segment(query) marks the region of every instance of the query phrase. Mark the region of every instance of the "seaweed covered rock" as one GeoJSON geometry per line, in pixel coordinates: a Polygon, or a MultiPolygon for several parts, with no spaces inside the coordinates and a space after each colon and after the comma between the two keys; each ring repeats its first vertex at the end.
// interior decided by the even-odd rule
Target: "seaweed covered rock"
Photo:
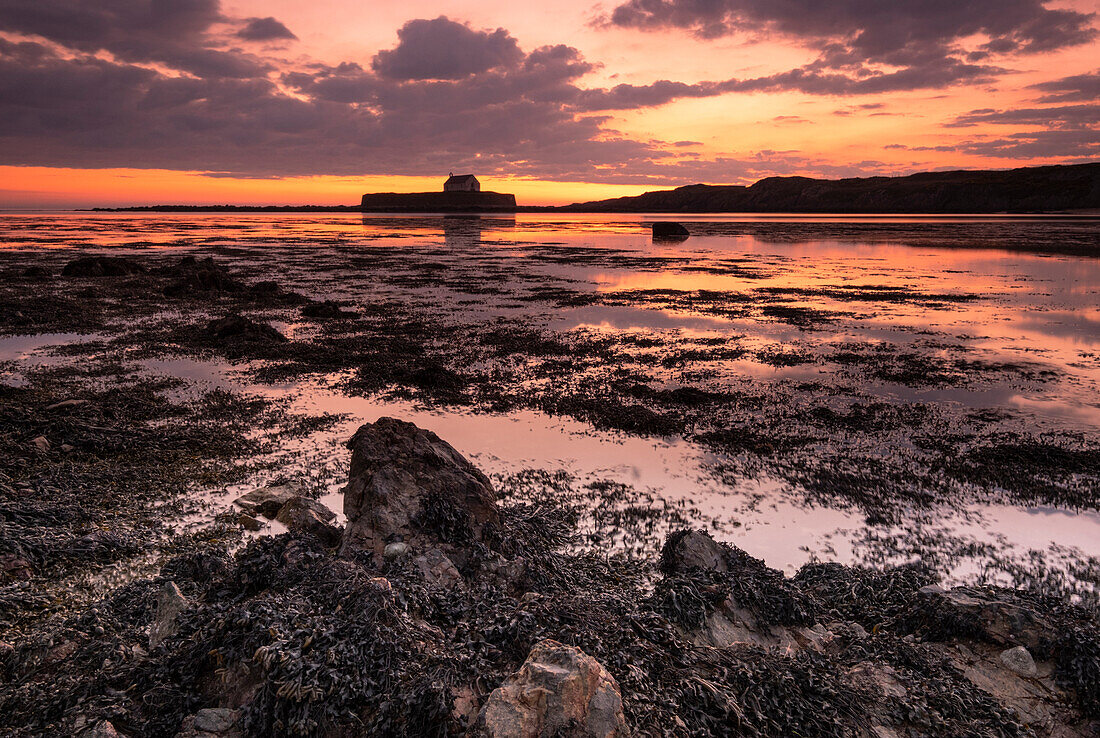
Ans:
{"type": "Polygon", "coordinates": [[[240,291],[243,286],[222,266],[209,257],[198,261],[194,256],[184,256],[179,263],[169,269],[168,273],[172,280],[164,289],[164,295],[171,297],[196,296],[204,294],[240,291]]]}
{"type": "Polygon", "coordinates": [[[1004,646],[1019,645],[1035,648],[1051,638],[1052,630],[1050,622],[1032,607],[1003,592],[987,591],[973,587],[959,587],[947,590],[935,585],[928,585],[919,590],[920,599],[915,617],[922,629],[935,637],[944,637],[955,634],[973,637],[1004,646]]]}
{"type": "Polygon", "coordinates": [[[479,726],[489,738],[540,738],[544,736],[567,735],[583,738],[624,738],[629,732],[623,712],[622,700],[617,682],[600,663],[579,649],[547,639],[536,644],[522,667],[491,694],[479,717],[479,726]]]}
{"type": "Polygon", "coordinates": [[[207,324],[206,334],[220,342],[277,343],[287,342],[287,338],[269,324],[256,322],[240,315],[235,314],[219,319],[212,320],[207,324]]]}
{"type": "Polygon", "coordinates": [[[162,586],[157,596],[155,618],[150,630],[149,641],[150,648],[154,648],[159,645],[167,638],[176,633],[178,629],[178,618],[180,614],[188,605],[188,600],[184,597],[175,583],[167,580],[162,586]]]}
{"type": "Polygon", "coordinates": [[[690,232],[681,224],[677,222],[665,221],[659,221],[652,224],[652,237],[656,240],[667,240],[680,241],[685,240],[690,236],[690,232]]]}
{"type": "Polygon", "coordinates": [[[185,719],[179,733],[177,733],[176,738],[242,738],[243,733],[238,726],[240,719],[240,711],[228,708],[206,708],[185,719]]]}
{"type": "Polygon", "coordinates": [[[385,417],[359,428],[349,443],[352,453],[349,481],[344,490],[344,512],[348,520],[341,548],[342,556],[359,551],[369,551],[380,563],[386,544],[398,541],[409,543],[413,550],[441,547],[448,555],[459,554],[472,543],[490,541],[499,523],[494,491],[488,478],[451,446],[436,435],[411,423],[385,417]]]}
{"type": "Polygon", "coordinates": [[[687,572],[694,568],[726,573],[729,569],[725,554],[725,549],[706,532],[685,529],[670,534],[661,551],[660,569],[665,575],[687,572]]]}
{"type": "Polygon", "coordinates": [[[301,314],[303,317],[317,320],[329,320],[354,318],[356,314],[350,311],[344,311],[339,302],[328,300],[318,302],[312,302],[301,307],[301,314]]]}
{"type": "Polygon", "coordinates": [[[62,271],[62,276],[69,277],[106,277],[123,276],[146,273],[145,267],[129,258],[123,257],[89,256],[75,259],[67,263],[62,271]]]}

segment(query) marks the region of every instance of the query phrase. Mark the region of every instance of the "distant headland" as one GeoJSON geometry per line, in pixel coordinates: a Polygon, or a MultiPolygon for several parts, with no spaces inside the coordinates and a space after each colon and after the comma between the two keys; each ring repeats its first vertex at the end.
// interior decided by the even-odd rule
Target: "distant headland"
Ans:
{"type": "Polygon", "coordinates": [[[413,193],[372,193],[363,195],[359,205],[299,206],[167,205],[93,209],[99,211],[154,212],[400,212],[404,213],[507,212],[618,212],[738,213],[935,214],[1060,213],[1075,211],[1100,211],[1100,162],[998,170],[962,170],[921,173],[897,177],[873,177],[830,180],[801,177],[768,177],[750,186],[698,184],[626,197],[557,206],[518,206],[513,194],[482,191],[475,175],[450,175],[441,191],[413,193]]]}

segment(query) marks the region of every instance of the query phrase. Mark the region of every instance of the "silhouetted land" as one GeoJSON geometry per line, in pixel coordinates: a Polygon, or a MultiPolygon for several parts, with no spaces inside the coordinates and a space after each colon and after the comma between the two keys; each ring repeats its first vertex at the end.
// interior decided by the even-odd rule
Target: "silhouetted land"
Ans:
{"type": "MultiPolygon", "coordinates": [[[[903,177],[876,177],[827,180],[798,177],[768,177],[750,186],[696,184],[669,190],[653,191],[636,196],[578,203],[560,207],[518,206],[502,202],[472,210],[514,210],[520,212],[678,212],[869,213],[1031,213],[1100,210],[1100,162],[1075,165],[1022,168],[1010,170],[964,170],[920,173],[903,177]]],[[[243,206],[225,205],[165,205],[93,209],[97,211],[176,212],[342,212],[411,210],[406,204],[399,207],[388,201],[358,205],[243,206]]],[[[385,193],[368,198],[410,198],[444,193],[385,193]]],[[[424,201],[422,212],[437,211],[437,203],[424,201]]]]}

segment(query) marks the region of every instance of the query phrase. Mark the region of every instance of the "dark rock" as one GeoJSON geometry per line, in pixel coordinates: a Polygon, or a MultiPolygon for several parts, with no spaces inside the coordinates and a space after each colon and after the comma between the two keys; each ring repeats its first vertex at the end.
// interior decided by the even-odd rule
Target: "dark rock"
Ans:
{"type": "Polygon", "coordinates": [[[24,580],[32,578],[34,573],[31,562],[20,556],[13,554],[0,554],[0,581],[15,580],[24,580]]]}
{"type": "Polygon", "coordinates": [[[438,549],[434,548],[421,555],[414,558],[413,563],[429,585],[448,589],[463,586],[464,581],[459,571],[452,561],[438,549]]]}
{"type": "Polygon", "coordinates": [[[48,439],[43,436],[39,436],[31,440],[31,444],[39,453],[47,453],[51,449],[51,445],[48,439]]]}
{"type": "Polygon", "coordinates": [[[199,294],[238,292],[243,288],[242,284],[231,276],[225,268],[217,264],[209,257],[199,260],[192,256],[186,256],[168,272],[174,279],[164,288],[164,294],[171,297],[192,296],[199,294]]]}
{"type": "Polygon", "coordinates": [[[690,236],[690,232],[682,225],[676,222],[662,221],[652,223],[652,238],[659,240],[672,240],[681,241],[686,239],[690,236]]]}
{"type": "Polygon", "coordinates": [[[474,541],[487,541],[499,524],[494,491],[487,477],[439,437],[410,423],[390,418],[381,418],[377,422],[361,426],[349,443],[352,453],[349,481],[344,490],[344,510],[347,520],[341,552],[346,555],[358,550],[371,551],[380,562],[386,543],[403,541],[423,550],[439,546],[451,557],[474,541]]]}
{"type": "Polygon", "coordinates": [[[669,535],[662,549],[660,563],[660,570],[667,575],[689,571],[696,568],[710,571],[723,572],[729,571],[724,548],[704,531],[682,530],[669,535]]]}
{"type": "Polygon", "coordinates": [[[929,585],[918,590],[922,603],[931,616],[945,621],[950,630],[975,637],[1004,646],[1021,645],[1035,649],[1050,637],[1052,627],[1047,620],[1033,609],[1013,599],[1008,595],[976,588],[962,587],[946,590],[936,585],[929,585]]]}
{"type": "Polygon", "coordinates": [[[40,281],[48,279],[52,276],[51,272],[45,268],[40,266],[30,266],[22,271],[21,276],[23,279],[31,281],[40,281]]]}
{"type": "Polygon", "coordinates": [[[522,667],[491,694],[479,718],[480,726],[490,738],[539,738],[543,736],[566,735],[589,738],[621,738],[629,734],[622,708],[622,701],[617,682],[599,662],[578,649],[547,639],[535,645],[522,667]]]}
{"type": "Polygon", "coordinates": [[[314,302],[306,305],[301,308],[301,315],[306,318],[322,320],[353,318],[357,315],[353,312],[343,310],[340,304],[334,301],[327,300],[322,302],[314,302]]]}
{"type": "Polygon", "coordinates": [[[62,275],[66,277],[109,277],[141,274],[146,272],[145,267],[125,257],[114,257],[90,256],[78,258],[66,264],[62,271],[62,275]]]}
{"type": "Polygon", "coordinates": [[[260,530],[264,527],[265,523],[258,518],[246,513],[241,513],[237,518],[237,523],[242,527],[247,530],[255,532],[260,530]]]}
{"type": "Polygon", "coordinates": [[[1000,654],[1000,662],[1017,674],[1024,677],[1033,678],[1037,676],[1038,672],[1035,662],[1030,652],[1024,646],[1015,646],[1015,647],[1007,649],[1000,654]]]}
{"type": "Polygon", "coordinates": [[[339,544],[343,529],[330,524],[336,517],[335,513],[317,501],[301,496],[296,496],[289,499],[279,510],[275,519],[293,532],[304,532],[315,536],[327,546],[334,546],[339,544]]]}
{"type": "Polygon", "coordinates": [[[188,607],[188,600],[184,597],[175,583],[167,580],[163,585],[157,597],[156,611],[155,618],[150,631],[149,642],[150,648],[154,648],[176,632],[178,628],[177,617],[182,611],[188,607]]]}
{"type": "Polygon", "coordinates": [[[292,482],[261,488],[250,492],[234,500],[235,504],[251,515],[262,515],[270,519],[274,519],[284,505],[292,499],[301,495],[301,487],[297,484],[292,482]]]}
{"type": "Polygon", "coordinates": [[[224,318],[212,320],[207,324],[207,334],[222,341],[270,342],[287,342],[286,338],[273,327],[265,323],[259,323],[239,315],[231,315],[224,318]]]}

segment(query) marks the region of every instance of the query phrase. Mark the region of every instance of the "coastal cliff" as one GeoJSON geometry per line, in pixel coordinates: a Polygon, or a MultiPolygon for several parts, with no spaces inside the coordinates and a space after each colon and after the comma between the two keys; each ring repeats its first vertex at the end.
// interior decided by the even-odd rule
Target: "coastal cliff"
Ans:
{"type": "Polygon", "coordinates": [[[802,177],[769,177],[750,186],[697,184],[664,191],[653,191],[637,196],[571,204],[562,209],[583,212],[799,212],[822,213],[962,213],[1047,212],[1100,209],[1100,162],[1078,165],[1025,168],[1001,171],[971,171],[929,172],[900,177],[875,177],[825,180],[802,177]]]}

